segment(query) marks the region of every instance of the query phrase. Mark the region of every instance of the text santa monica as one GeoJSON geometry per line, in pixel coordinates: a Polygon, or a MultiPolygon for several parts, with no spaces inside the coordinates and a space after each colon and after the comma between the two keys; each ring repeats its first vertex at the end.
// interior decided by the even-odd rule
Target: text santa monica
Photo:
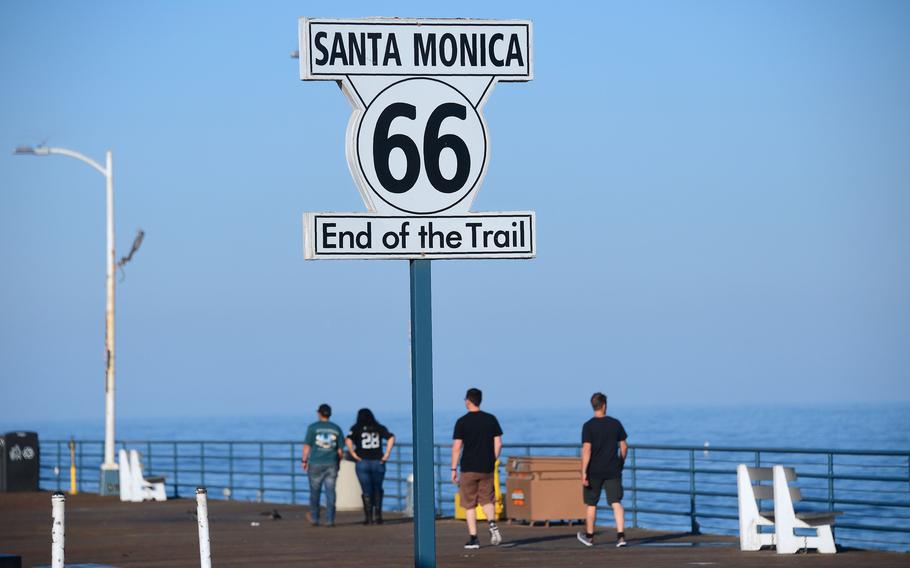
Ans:
{"type": "MultiPolygon", "coordinates": [[[[525,60],[518,34],[510,34],[507,39],[502,33],[494,33],[489,38],[483,33],[468,33],[451,34],[422,33],[413,35],[413,63],[414,67],[436,66],[437,62],[445,66],[486,66],[487,62],[496,67],[523,66],[525,60]]],[[[316,50],[319,54],[314,62],[318,65],[370,65],[377,66],[402,65],[401,55],[396,36],[377,33],[335,32],[329,44],[328,32],[317,32],[315,39],[316,50]]]]}
{"type": "Polygon", "coordinates": [[[308,20],[303,27],[308,54],[304,61],[309,76],[342,75],[487,75],[528,79],[531,73],[530,22],[500,23],[428,23],[348,22],[308,20]]]}

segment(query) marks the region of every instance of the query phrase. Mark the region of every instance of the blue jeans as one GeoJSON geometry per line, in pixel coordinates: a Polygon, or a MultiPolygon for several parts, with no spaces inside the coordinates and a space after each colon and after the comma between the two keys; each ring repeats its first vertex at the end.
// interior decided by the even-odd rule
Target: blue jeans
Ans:
{"type": "Polygon", "coordinates": [[[309,502],[313,522],[318,524],[320,512],[320,501],[321,489],[324,484],[325,487],[326,499],[326,521],[330,524],[334,523],[335,517],[335,502],[336,496],[335,485],[338,472],[338,464],[309,464],[308,476],[310,492],[309,502]]]}
{"type": "Polygon", "coordinates": [[[363,494],[370,497],[375,496],[382,491],[386,468],[385,464],[380,460],[362,460],[355,463],[355,468],[356,474],[361,486],[363,494]]]}

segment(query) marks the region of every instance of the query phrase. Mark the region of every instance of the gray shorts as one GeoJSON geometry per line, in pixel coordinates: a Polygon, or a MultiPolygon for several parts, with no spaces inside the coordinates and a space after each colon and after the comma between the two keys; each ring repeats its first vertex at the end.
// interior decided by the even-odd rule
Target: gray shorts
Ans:
{"type": "Polygon", "coordinates": [[[622,501],[623,496],[622,477],[609,479],[588,477],[589,485],[583,487],[583,499],[585,504],[589,506],[596,506],[599,500],[601,491],[605,490],[607,497],[607,503],[611,505],[622,501]]]}

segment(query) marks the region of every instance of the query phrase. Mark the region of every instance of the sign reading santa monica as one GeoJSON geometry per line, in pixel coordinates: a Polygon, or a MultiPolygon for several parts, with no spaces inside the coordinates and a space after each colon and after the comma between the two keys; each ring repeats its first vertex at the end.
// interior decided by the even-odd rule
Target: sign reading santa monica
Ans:
{"type": "Polygon", "coordinates": [[[301,18],[299,23],[301,80],[337,80],[354,109],[347,127],[346,154],[350,170],[368,211],[360,213],[305,213],[304,218],[304,242],[306,259],[341,258],[532,258],[536,253],[535,216],[531,211],[474,213],[470,207],[483,181],[490,159],[489,133],[481,109],[499,81],[528,81],[533,78],[532,29],[531,21],[469,20],[413,20],[390,18],[347,20],[301,18]]]}

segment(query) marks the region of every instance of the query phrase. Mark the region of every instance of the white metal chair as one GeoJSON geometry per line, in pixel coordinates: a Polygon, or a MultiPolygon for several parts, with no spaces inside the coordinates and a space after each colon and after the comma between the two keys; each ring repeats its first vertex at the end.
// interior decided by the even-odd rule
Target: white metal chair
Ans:
{"type": "Polygon", "coordinates": [[[774,518],[776,545],[778,554],[792,554],[803,548],[815,548],[821,553],[836,553],[836,548],[831,527],[836,516],[843,514],[837,511],[811,512],[794,512],[793,502],[802,499],[799,488],[789,486],[788,482],[796,479],[795,471],[776,464],[773,469],[774,518]],[[816,530],[816,536],[798,536],[793,532],[796,528],[816,530]]]}
{"type": "Polygon", "coordinates": [[[129,460],[125,449],[121,448],[119,451],[119,474],[120,496],[120,500],[125,502],[132,500],[132,489],[133,481],[130,472],[129,460]]]}
{"type": "MultiPolygon", "coordinates": [[[[773,479],[772,468],[750,467],[740,463],[737,467],[737,479],[739,512],[740,546],[742,551],[757,551],[763,546],[772,546],[776,544],[775,533],[771,532],[760,532],[760,526],[774,526],[774,511],[760,511],[758,500],[773,500],[773,487],[769,485],[753,484],[754,482],[769,481],[773,479]]],[[[791,475],[795,476],[795,472],[790,468],[791,475]]]]}
{"type": "Polygon", "coordinates": [[[129,451],[130,459],[130,474],[132,478],[131,499],[134,502],[140,502],[144,500],[166,501],[165,481],[165,477],[144,477],[138,451],[134,449],[129,451]]]}

